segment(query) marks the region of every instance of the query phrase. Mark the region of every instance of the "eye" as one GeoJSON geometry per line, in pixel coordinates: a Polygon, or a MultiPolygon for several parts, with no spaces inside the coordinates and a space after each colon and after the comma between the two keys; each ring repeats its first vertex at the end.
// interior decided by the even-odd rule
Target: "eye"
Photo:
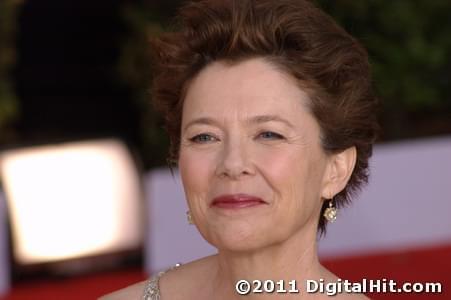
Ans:
{"type": "Polygon", "coordinates": [[[192,142],[202,144],[216,141],[219,139],[209,134],[204,133],[196,135],[188,140],[190,140],[192,142]]]}
{"type": "Polygon", "coordinates": [[[271,140],[284,139],[284,137],[280,134],[270,131],[264,131],[259,134],[258,137],[267,140],[271,140]]]}

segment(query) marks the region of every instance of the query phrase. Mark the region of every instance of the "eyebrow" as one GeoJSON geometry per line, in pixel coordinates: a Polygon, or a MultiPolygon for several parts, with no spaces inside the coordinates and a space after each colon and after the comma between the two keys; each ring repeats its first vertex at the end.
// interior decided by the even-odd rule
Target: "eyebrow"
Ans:
{"type": "Polygon", "coordinates": [[[199,118],[192,120],[185,125],[183,129],[184,129],[184,131],[191,126],[198,124],[203,125],[214,125],[218,126],[220,125],[219,122],[218,122],[211,118],[206,117],[202,117],[200,118],[199,118]]]}
{"type": "Polygon", "coordinates": [[[254,123],[259,124],[269,122],[279,122],[283,123],[289,127],[294,129],[294,125],[292,123],[285,119],[277,115],[258,115],[249,119],[248,123],[254,123]]]}
{"type": "MultiPolygon", "coordinates": [[[[246,123],[253,124],[258,124],[270,122],[280,122],[291,128],[295,128],[293,124],[287,120],[277,115],[258,115],[250,118],[251,119],[246,120],[246,123]]],[[[214,125],[220,127],[220,123],[215,120],[211,118],[206,117],[202,117],[193,120],[189,122],[184,126],[184,130],[193,125],[199,124],[202,125],[214,125]]]]}

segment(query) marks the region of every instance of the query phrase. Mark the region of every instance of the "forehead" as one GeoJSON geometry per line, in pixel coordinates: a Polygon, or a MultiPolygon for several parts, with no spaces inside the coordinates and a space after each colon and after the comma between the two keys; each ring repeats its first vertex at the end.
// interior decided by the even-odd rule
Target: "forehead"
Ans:
{"type": "Polygon", "coordinates": [[[300,110],[305,110],[308,102],[308,97],[291,76],[280,70],[271,63],[261,58],[255,58],[232,65],[222,62],[214,62],[203,69],[192,81],[188,87],[184,103],[183,115],[200,114],[228,114],[232,111],[235,115],[246,114],[253,112],[258,113],[279,112],[285,115],[290,115],[300,110]]]}

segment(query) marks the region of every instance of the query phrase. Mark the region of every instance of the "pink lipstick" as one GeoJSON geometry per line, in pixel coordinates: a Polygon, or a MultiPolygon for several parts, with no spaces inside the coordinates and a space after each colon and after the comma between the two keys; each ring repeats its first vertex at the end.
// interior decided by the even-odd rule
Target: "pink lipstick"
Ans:
{"type": "Polygon", "coordinates": [[[224,195],[214,198],[212,202],[211,206],[219,208],[228,209],[237,209],[251,207],[259,205],[266,204],[267,203],[260,198],[244,194],[235,194],[231,195],[224,195]]]}

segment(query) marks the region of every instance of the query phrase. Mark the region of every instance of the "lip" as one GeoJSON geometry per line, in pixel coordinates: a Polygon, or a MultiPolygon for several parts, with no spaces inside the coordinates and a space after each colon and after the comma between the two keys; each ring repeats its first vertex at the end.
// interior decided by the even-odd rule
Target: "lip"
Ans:
{"type": "Polygon", "coordinates": [[[267,204],[264,200],[258,197],[246,194],[228,194],[226,195],[222,195],[214,198],[211,204],[212,207],[220,208],[225,209],[238,209],[252,207],[267,204]]]}

